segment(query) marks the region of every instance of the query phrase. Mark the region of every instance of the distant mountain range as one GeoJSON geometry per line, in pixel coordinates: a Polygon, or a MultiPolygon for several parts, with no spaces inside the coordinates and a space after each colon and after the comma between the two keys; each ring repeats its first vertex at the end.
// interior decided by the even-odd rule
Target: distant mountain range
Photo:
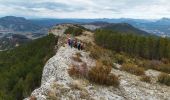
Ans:
{"type": "Polygon", "coordinates": [[[152,35],[149,33],[134,27],[131,25],[127,23],[114,23],[100,22],[94,22],[90,23],[81,25],[88,29],[92,30],[99,29],[105,29],[114,31],[119,32],[125,34],[130,33],[130,34],[145,35],[152,35]]]}
{"type": "Polygon", "coordinates": [[[36,38],[43,36],[48,33],[48,29],[47,28],[43,26],[38,24],[39,23],[34,23],[32,20],[26,19],[22,17],[8,16],[0,18],[0,38],[7,34],[11,34],[10,33],[14,34],[18,34],[27,36],[33,39],[36,38]]]}
{"type": "MultiPolygon", "coordinates": [[[[170,19],[168,18],[164,18],[157,20],[153,20],[135,19],[126,18],[114,19],[110,19],[106,18],[100,19],[52,19],[48,18],[32,19],[26,19],[22,17],[8,16],[0,18],[0,38],[3,34],[1,33],[7,32],[5,33],[10,33],[14,32],[19,33],[28,33],[30,32],[36,34],[43,34],[47,33],[48,28],[50,28],[55,25],[65,23],[82,24],[86,24],[95,22],[99,22],[116,23],[126,23],[132,26],[141,30],[146,31],[146,32],[155,34],[159,36],[170,36],[170,19]]],[[[130,27],[129,25],[128,27],[130,27]]]]}
{"type": "Polygon", "coordinates": [[[45,27],[50,27],[57,24],[66,23],[84,24],[95,22],[100,22],[117,23],[126,23],[130,24],[135,27],[140,29],[149,33],[151,33],[155,34],[159,36],[170,36],[170,19],[168,18],[164,18],[157,20],[153,20],[137,19],[124,18],[116,19],[112,19],[105,18],[101,19],[36,19],[30,20],[34,23],[45,27]]]}
{"type": "Polygon", "coordinates": [[[27,31],[28,32],[33,32],[41,29],[44,28],[39,25],[33,23],[29,20],[26,19],[22,17],[7,16],[5,17],[0,18],[0,29],[3,30],[19,31],[23,31],[23,32],[27,31]]]}
{"type": "Polygon", "coordinates": [[[150,34],[144,31],[134,27],[132,25],[125,23],[116,23],[118,24],[113,23],[115,24],[110,24],[104,27],[103,28],[103,29],[107,29],[120,32],[123,33],[129,33],[133,34],[146,35],[150,35],[150,34]]]}

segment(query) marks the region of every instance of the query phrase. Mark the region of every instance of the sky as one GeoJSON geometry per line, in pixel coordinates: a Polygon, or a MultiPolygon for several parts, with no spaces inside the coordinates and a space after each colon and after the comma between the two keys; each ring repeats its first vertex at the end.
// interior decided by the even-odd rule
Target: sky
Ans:
{"type": "Polygon", "coordinates": [[[168,0],[0,0],[0,17],[5,16],[17,16],[29,18],[126,18],[145,19],[158,19],[164,17],[170,18],[170,1],[168,0]]]}

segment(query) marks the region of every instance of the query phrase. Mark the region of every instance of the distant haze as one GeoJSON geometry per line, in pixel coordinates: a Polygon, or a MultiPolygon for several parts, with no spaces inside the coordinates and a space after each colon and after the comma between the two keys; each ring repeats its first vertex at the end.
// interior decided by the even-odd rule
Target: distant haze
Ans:
{"type": "Polygon", "coordinates": [[[125,18],[146,19],[156,19],[164,17],[166,17],[170,18],[170,4],[169,0],[0,0],[0,16],[20,16],[28,18],[125,18]]]}

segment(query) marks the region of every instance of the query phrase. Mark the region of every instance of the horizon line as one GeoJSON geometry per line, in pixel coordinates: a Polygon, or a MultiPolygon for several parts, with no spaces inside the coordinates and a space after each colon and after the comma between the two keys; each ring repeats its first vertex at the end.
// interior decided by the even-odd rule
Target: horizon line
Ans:
{"type": "Polygon", "coordinates": [[[0,18],[12,16],[10,17],[22,17],[26,19],[130,19],[143,20],[153,20],[166,19],[170,19],[170,18],[166,17],[156,18],[133,18],[127,17],[123,17],[113,18],[115,17],[111,18],[107,18],[103,17],[104,18],[97,17],[99,18],[95,17],[97,18],[80,18],[82,17],[78,18],[74,17],[76,18],[72,17],[68,18],[61,18],[57,17],[59,18],[55,17],[32,17],[20,16],[10,15],[6,15],[4,16],[0,16],[0,18]]]}

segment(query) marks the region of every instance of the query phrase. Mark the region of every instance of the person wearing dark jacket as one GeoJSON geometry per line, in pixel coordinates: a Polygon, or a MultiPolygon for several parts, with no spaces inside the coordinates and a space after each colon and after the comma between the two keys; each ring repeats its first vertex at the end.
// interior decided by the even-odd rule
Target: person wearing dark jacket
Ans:
{"type": "Polygon", "coordinates": [[[71,39],[69,37],[67,42],[70,47],[71,45],[71,39]]]}
{"type": "Polygon", "coordinates": [[[77,47],[79,51],[81,46],[80,40],[77,44],[77,47]]]}

